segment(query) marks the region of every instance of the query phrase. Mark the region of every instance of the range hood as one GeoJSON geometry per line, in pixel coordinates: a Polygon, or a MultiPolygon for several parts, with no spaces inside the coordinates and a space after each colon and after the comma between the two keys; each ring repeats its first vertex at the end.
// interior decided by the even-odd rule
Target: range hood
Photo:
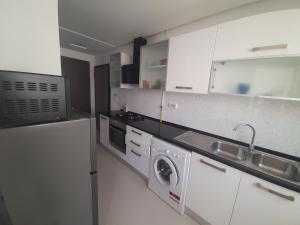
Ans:
{"type": "Polygon", "coordinates": [[[139,80],[140,62],[140,50],[141,46],[143,46],[147,44],[147,40],[145,38],[139,37],[137,38],[135,38],[133,42],[133,64],[130,64],[122,66],[122,84],[139,84],[139,80]]]}

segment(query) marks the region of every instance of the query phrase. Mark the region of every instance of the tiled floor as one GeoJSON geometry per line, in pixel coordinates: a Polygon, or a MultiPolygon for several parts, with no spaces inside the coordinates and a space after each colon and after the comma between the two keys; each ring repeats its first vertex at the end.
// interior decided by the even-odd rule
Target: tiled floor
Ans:
{"type": "Polygon", "coordinates": [[[148,189],[146,181],[114,156],[109,150],[105,150],[102,146],[98,145],[98,169],[99,211],[100,225],[199,225],[196,222],[186,215],[181,216],[162,201],[152,192],[148,189]]]}

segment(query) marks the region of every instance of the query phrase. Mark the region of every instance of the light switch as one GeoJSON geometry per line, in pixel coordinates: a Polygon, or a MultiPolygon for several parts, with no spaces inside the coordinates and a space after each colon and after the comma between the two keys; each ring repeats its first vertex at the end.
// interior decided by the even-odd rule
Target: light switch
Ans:
{"type": "Polygon", "coordinates": [[[175,109],[177,109],[178,108],[178,104],[176,103],[168,103],[168,108],[175,109]]]}

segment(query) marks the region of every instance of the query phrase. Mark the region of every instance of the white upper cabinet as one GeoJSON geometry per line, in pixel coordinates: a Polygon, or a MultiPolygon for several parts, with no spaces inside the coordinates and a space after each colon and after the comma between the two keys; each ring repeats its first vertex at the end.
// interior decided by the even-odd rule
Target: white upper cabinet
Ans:
{"type": "Polygon", "coordinates": [[[299,214],[300,206],[300,194],[298,193],[257,178],[248,174],[243,174],[242,177],[230,225],[279,225],[300,225],[300,219],[299,214]]]}
{"type": "Polygon", "coordinates": [[[60,45],[59,37],[58,16],[58,4],[57,0],[44,1],[36,0],[30,0],[26,1],[1,1],[0,13],[1,17],[0,22],[0,28],[1,32],[0,39],[1,46],[0,55],[0,70],[24,72],[53,75],[57,75],[61,76],[60,45]]]}
{"type": "Polygon", "coordinates": [[[119,87],[121,86],[122,70],[122,66],[125,65],[130,64],[131,62],[131,56],[123,52],[118,52],[120,53],[117,53],[110,55],[110,87],[119,87]]]}
{"type": "Polygon", "coordinates": [[[272,58],[265,58],[241,60],[214,62],[213,65],[213,71],[211,76],[210,91],[212,93],[218,93],[245,96],[257,96],[267,98],[290,100],[300,100],[300,57],[274,57],[272,58]]]}
{"type": "Polygon", "coordinates": [[[216,43],[216,48],[214,56],[214,60],[217,61],[237,59],[256,58],[263,57],[286,56],[300,55],[300,31],[299,27],[300,23],[300,9],[294,9],[290,10],[286,10],[267,13],[244,18],[219,25],[218,33],[216,43]]]}
{"type": "Polygon", "coordinates": [[[217,31],[217,27],[212,27],[204,29],[198,31],[170,38],[169,43],[169,49],[167,73],[166,87],[166,91],[176,92],[199,93],[204,94],[208,93],[209,81],[211,68],[213,57],[216,35],[217,31]]]}
{"type": "Polygon", "coordinates": [[[148,45],[141,47],[140,72],[140,88],[147,89],[149,88],[154,89],[161,89],[165,88],[166,75],[166,71],[167,65],[166,66],[168,51],[168,41],[164,41],[156,44],[148,45]]]}

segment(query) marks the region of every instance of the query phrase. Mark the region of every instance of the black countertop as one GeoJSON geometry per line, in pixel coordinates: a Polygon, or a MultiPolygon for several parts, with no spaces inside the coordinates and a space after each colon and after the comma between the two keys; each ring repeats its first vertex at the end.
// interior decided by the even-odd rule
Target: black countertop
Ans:
{"type": "MultiPolygon", "coordinates": [[[[182,134],[187,131],[192,131],[226,141],[245,146],[249,146],[248,144],[234,140],[190,128],[175,124],[163,121],[161,124],[159,120],[145,116],[144,120],[136,121],[127,121],[126,124],[133,127],[150,134],[156,137],[178,146],[190,151],[195,152],[220,162],[255,176],[273,183],[297,192],[300,193],[300,185],[295,184],[280,178],[275,177],[246,166],[240,164],[236,162],[214,154],[203,149],[196,148],[192,146],[185,144],[174,139],[176,137],[182,134]]],[[[289,159],[294,160],[300,163],[300,158],[282,153],[277,152],[257,146],[255,146],[255,149],[264,152],[282,157],[289,159]]],[[[114,119],[124,122],[124,121],[115,115],[121,111],[110,111],[112,112],[100,113],[114,119]]]]}

